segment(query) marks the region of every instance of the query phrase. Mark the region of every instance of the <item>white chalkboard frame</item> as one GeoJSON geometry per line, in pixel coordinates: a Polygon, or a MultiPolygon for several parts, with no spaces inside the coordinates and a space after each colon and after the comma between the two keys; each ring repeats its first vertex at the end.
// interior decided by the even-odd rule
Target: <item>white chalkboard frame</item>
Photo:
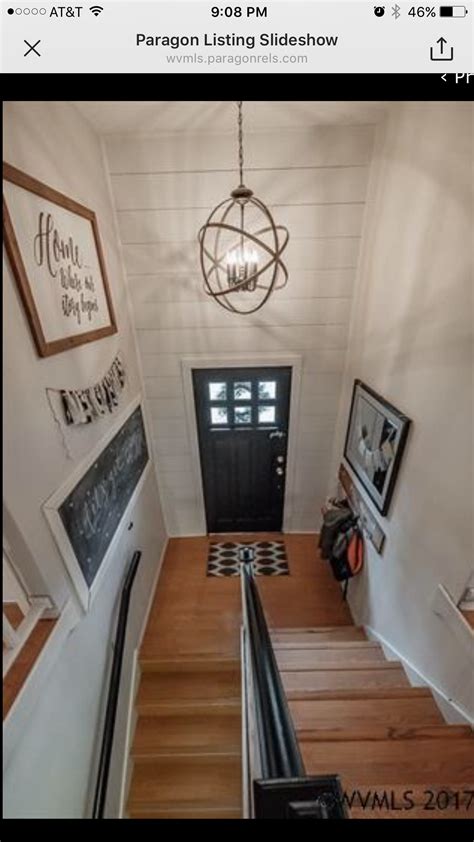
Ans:
{"type": "Polygon", "coordinates": [[[123,526],[136,502],[145,482],[151,467],[151,455],[150,439],[143,407],[142,395],[138,394],[88,455],[60,487],[43,505],[43,511],[47,519],[80,603],[85,612],[89,611],[104,578],[123,532],[123,526]],[[147,446],[149,458],[119,522],[113,537],[90,588],[87,584],[59,513],[61,505],[109,443],[141,404],[147,446]]]}

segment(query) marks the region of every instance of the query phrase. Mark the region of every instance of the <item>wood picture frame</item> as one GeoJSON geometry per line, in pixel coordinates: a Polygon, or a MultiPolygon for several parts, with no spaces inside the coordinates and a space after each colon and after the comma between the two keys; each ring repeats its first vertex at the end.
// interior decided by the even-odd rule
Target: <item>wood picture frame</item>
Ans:
{"type": "Polygon", "coordinates": [[[5,246],[38,354],[43,358],[116,333],[117,328],[96,217],[93,211],[4,161],[3,166],[4,191],[3,202],[3,218],[5,246]]]}
{"type": "Polygon", "coordinates": [[[380,513],[385,516],[388,512],[394,489],[411,422],[409,418],[360,380],[356,379],[354,383],[350,412],[344,448],[344,458],[349,467],[380,513]]]}

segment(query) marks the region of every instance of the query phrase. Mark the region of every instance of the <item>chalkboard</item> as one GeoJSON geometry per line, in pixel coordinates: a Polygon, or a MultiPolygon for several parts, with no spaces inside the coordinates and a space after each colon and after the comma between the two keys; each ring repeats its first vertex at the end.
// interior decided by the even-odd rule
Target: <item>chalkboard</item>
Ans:
{"type": "Polygon", "coordinates": [[[90,588],[95,578],[131,497],[149,459],[141,406],[138,406],[58,508],[59,515],[86,582],[90,588]]]}

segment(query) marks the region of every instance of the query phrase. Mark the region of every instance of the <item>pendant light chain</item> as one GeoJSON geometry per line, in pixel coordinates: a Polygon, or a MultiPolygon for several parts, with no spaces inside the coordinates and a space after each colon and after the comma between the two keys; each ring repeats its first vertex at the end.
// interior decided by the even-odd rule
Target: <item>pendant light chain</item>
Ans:
{"type": "Polygon", "coordinates": [[[239,162],[240,182],[240,186],[244,186],[243,177],[244,160],[243,151],[243,117],[242,108],[243,104],[242,100],[237,102],[238,108],[238,127],[239,149],[239,162]]]}

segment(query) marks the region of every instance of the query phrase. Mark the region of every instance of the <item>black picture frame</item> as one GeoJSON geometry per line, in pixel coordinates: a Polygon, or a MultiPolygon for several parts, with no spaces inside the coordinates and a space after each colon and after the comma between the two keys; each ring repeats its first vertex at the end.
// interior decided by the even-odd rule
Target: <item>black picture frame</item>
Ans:
{"type": "Polygon", "coordinates": [[[354,383],[344,448],[344,458],[354,475],[365,490],[379,512],[384,516],[388,513],[408,435],[411,420],[390,403],[361,380],[357,378],[354,383]]]}

